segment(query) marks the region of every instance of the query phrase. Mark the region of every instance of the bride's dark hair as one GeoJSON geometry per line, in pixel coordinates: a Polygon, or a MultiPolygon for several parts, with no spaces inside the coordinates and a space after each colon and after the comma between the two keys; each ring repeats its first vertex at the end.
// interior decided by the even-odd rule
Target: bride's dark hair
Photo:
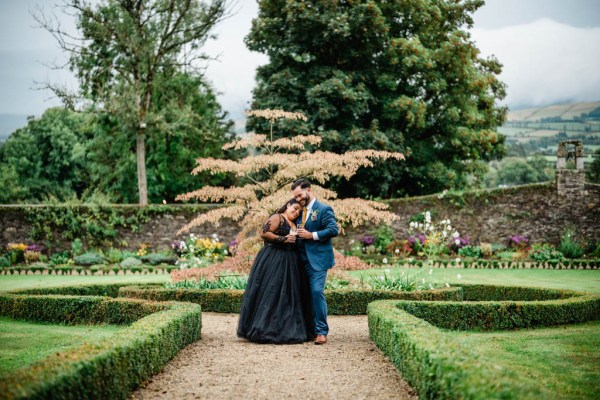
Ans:
{"type": "Polygon", "coordinates": [[[279,208],[276,212],[278,214],[284,213],[289,205],[292,205],[298,203],[298,201],[294,198],[292,198],[286,202],[283,206],[279,208]]]}

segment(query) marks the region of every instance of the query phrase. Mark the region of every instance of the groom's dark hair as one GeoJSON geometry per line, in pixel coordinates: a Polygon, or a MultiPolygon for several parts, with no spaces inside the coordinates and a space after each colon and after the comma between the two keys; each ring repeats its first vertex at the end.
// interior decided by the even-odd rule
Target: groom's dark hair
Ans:
{"type": "Polygon", "coordinates": [[[293,190],[300,185],[301,189],[305,189],[311,187],[311,184],[309,180],[305,178],[301,178],[292,183],[291,190],[293,190]]]}

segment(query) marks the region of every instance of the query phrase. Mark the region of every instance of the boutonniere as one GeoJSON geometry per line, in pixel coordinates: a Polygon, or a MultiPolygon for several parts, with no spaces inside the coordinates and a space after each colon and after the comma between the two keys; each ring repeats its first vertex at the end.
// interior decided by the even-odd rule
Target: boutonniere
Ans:
{"type": "Polygon", "coordinates": [[[317,220],[318,214],[318,210],[314,210],[311,214],[311,216],[310,220],[313,222],[317,220]]]}

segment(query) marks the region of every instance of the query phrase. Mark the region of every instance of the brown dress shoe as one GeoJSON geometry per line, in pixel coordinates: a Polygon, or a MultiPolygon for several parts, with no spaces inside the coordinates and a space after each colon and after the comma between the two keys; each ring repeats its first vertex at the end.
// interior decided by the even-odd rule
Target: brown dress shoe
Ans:
{"type": "Polygon", "coordinates": [[[325,335],[317,335],[314,342],[315,345],[319,345],[326,344],[327,342],[327,336],[325,335]]]}

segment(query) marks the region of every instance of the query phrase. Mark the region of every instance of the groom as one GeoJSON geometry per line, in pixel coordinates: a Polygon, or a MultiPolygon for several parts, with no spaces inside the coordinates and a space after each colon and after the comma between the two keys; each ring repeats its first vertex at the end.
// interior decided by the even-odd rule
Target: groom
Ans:
{"type": "Polygon", "coordinates": [[[304,207],[302,214],[296,222],[302,227],[297,230],[298,237],[302,239],[297,241],[301,263],[304,264],[308,277],[310,286],[315,329],[315,344],[327,344],[327,336],[329,329],[327,322],[327,306],[324,292],[327,270],[333,267],[335,263],[331,238],[338,236],[338,228],[333,209],[329,206],[316,200],[312,191],[310,182],[304,177],[294,182],[291,187],[294,198],[304,207]]]}

